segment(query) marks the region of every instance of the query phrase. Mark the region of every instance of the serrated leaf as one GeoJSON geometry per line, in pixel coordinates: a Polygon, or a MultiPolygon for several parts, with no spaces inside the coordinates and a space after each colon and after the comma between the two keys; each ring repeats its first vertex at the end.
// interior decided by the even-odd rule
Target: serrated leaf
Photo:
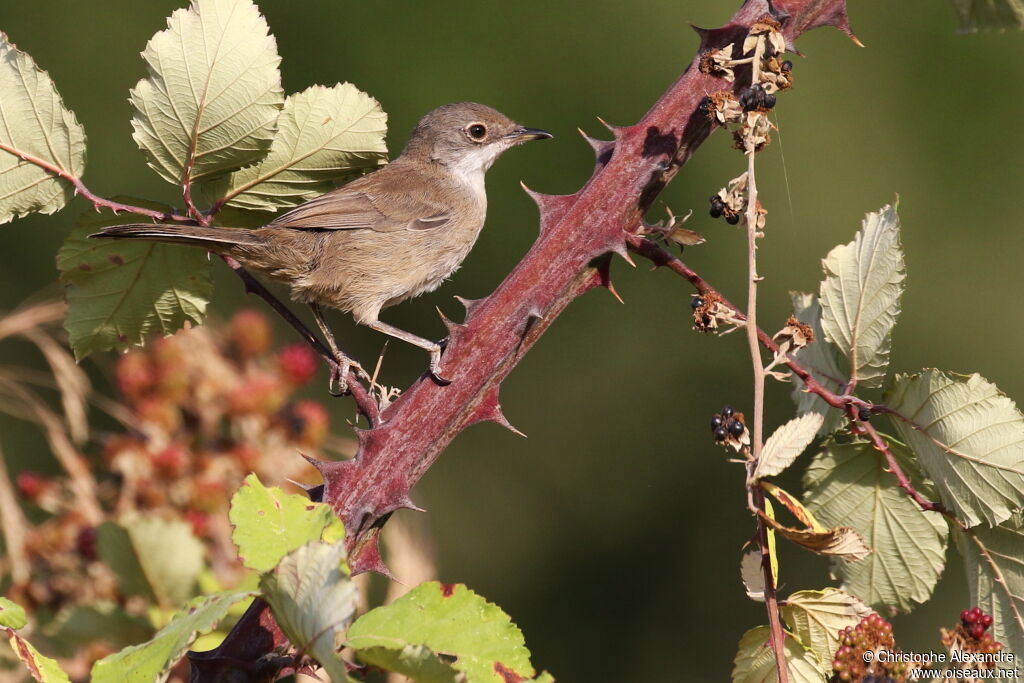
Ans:
{"type": "Polygon", "coordinates": [[[1014,403],[993,384],[977,374],[967,376],[929,369],[918,374],[897,376],[885,398],[888,406],[913,424],[894,418],[893,422],[900,436],[916,455],[922,468],[935,483],[942,501],[955,511],[958,518],[970,527],[983,522],[996,525],[1008,519],[1013,511],[1024,506],[1024,419],[1014,403]]]}
{"type": "Polygon", "coordinates": [[[282,207],[295,206],[330,190],[361,172],[386,162],[387,151],[385,141],[387,117],[376,100],[348,82],[329,88],[317,85],[287,98],[278,121],[278,129],[268,154],[259,162],[212,182],[201,191],[212,201],[227,197],[229,205],[245,209],[274,211],[282,207]]]}
{"type": "Polygon", "coordinates": [[[852,372],[852,379],[866,387],[881,387],[888,365],[892,330],[900,310],[900,301],[905,279],[904,260],[899,238],[899,219],[894,208],[887,204],[878,213],[868,213],[853,242],[835,247],[822,262],[825,278],[820,287],[819,297],[822,310],[822,327],[826,339],[835,345],[849,361],[852,372]]]}
{"type": "Polygon", "coordinates": [[[65,107],[48,73],[40,69],[28,54],[16,49],[4,32],[0,32],[0,157],[0,225],[33,212],[49,214],[60,209],[75,196],[72,183],[60,177],[58,171],[80,178],[84,171],[86,152],[86,139],[84,129],[70,110],[65,107]]]}
{"type": "Polygon", "coordinates": [[[168,28],[154,35],[143,53],[148,73],[131,92],[133,137],[145,154],[149,165],[163,178],[180,186],[187,176],[193,183],[258,161],[269,148],[283,101],[276,42],[252,0],[193,0],[189,9],[177,9],[168,19],[168,28]]]}
{"type": "MultiPolygon", "coordinates": [[[[948,529],[940,514],[922,511],[897,484],[894,476],[886,470],[885,458],[868,443],[838,444],[832,441],[813,460],[805,476],[806,504],[825,524],[847,524],[857,529],[873,552],[865,559],[854,562],[838,560],[833,569],[842,580],[842,588],[877,608],[892,607],[906,612],[929,598],[944,566],[948,529]]],[[[889,443],[904,470],[919,489],[923,488],[912,463],[897,443],[889,443]]]]}
{"type": "Polygon", "coordinates": [[[103,561],[115,571],[121,582],[122,591],[131,595],[142,595],[155,600],[163,607],[176,607],[192,597],[197,579],[203,566],[204,546],[192,533],[190,525],[180,520],[166,520],[156,517],[128,517],[118,524],[107,522],[98,528],[98,552],[103,561]]]}
{"type": "Polygon", "coordinates": [[[239,554],[245,566],[260,571],[272,570],[284,556],[310,541],[321,540],[340,542],[344,536],[344,526],[328,504],[311,502],[307,496],[287,494],[278,487],[265,487],[255,474],[250,474],[231,500],[229,519],[233,526],[232,541],[239,547],[239,554]]]}
{"type": "Polygon", "coordinates": [[[195,598],[148,642],[130,647],[97,661],[93,666],[91,674],[92,683],[151,683],[165,680],[170,670],[181,658],[200,634],[210,630],[221,620],[236,603],[253,596],[251,592],[237,591],[195,598]]]}
{"type": "Polygon", "coordinates": [[[777,475],[789,467],[796,458],[810,445],[824,421],[824,416],[818,413],[812,412],[796,418],[779,427],[766,441],[760,455],[754,474],[756,479],[777,475]]]}
{"type": "Polygon", "coordinates": [[[957,12],[960,24],[960,33],[967,33],[985,31],[1015,29],[1019,30],[1024,29],[1024,3],[1019,0],[954,0],[953,5],[957,12]]]}
{"type": "MultiPolygon", "coordinates": [[[[767,626],[759,626],[746,632],[740,640],[732,674],[732,683],[769,683],[778,681],[778,675],[775,655],[769,642],[770,631],[767,626]]],[[[792,683],[819,683],[825,680],[825,672],[823,666],[812,652],[802,645],[791,633],[785,632],[783,642],[788,680],[792,683]]]]}
{"type": "Polygon", "coordinates": [[[261,577],[261,591],[281,629],[293,644],[316,659],[335,683],[347,681],[345,665],[337,654],[337,636],[346,629],[355,612],[358,590],[349,575],[344,547],[341,543],[329,544],[317,541],[310,541],[281,560],[274,571],[261,577]]]}
{"type": "MultiPolygon", "coordinates": [[[[209,259],[203,249],[131,240],[87,239],[89,235],[103,227],[120,224],[130,220],[107,211],[100,213],[89,211],[82,216],[58,252],[57,265],[66,286],[68,309],[64,324],[77,359],[81,360],[94,351],[126,348],[141,345],[150,334],[171,335],[187,322],[202,323],[213,289],[209,259]]],[[[163,211],[169,207],[135,200],[135,204],[163,211]]]]}
{"type": "Polygon", "coordinates": [[[359,658],[365,650],[380,648],[391,650],[393,658],[407,647],[425,646],[435,653],[442,653],[455,660],[449,662],[452,668],[462,672],[474,683],[496,683],[533,677],[535,673],[521,632],[503,611],[461,584],[452,585],[429,582],[420,585],[391,604],[371,610],[356,621],[348,631],[346,645],[354,649],[359,658]]]}
{"type": "Polygon", "coordinates": [[[1018,512],[998,527],[979,527],[959,536],[959,546],[965,562],[971,605],[976,605],[994,617],[992,634],[994,639],[1004,644],[1006,651],[1017,653],[1024,652],[1024,557],[1021,552],[1024,547],[1024,513],[1018,512]]]}
{"type": "MultiPolygon", "coordinates": [[[[799,321],[810,326],[815,336],[815,341],[791,354],[820,384],[834,393],[840,391],[844,378],[849,376],[848,371],[840,368],[840,361],[837,349],[826,340],[821,324],[821,307],[816,295],[802,292],[790,292],[795,316],[799,321]]],[[[797,414],[816,412],[826,417],[818,435],[823,435],[835,431],[841,424],[843,417],[842,412],[830,406],[819,396],[804,389],[804,383],[794,375],[792,379],[794,386],[792,397],[797,407],[797,414]]]]}
{"type": "Polygon", "coordinates": [[[782,616],[798,640],[811,649],[821,662],[831,662],[840,644],[839,632],[847,627],[854,626],[862,619],[872,613],[871,609],[856,597],[835,588],[829,587],[819,591],[799,591],[789,596],[781,608],[782,616]]]}
{"type": "Polygon", "coordinates": [[[56,661],[41,654],[31,644],[12,629],[4,629],[6,633],[9,644],[17,657],[26,667],[33,678],[41,683],[71,683],[68,676],[56,661]]]}
{"type": "Polygon", "coordinates": [[[27,617],[24,608],[10,600],[0,596],[0,627],[15,629],[19,629],[23,627],[27,624],[27,617]]]}

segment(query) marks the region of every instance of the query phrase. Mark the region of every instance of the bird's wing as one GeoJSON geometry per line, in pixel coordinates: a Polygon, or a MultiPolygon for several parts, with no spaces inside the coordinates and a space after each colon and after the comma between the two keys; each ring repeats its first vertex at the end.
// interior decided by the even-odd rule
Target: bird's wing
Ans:
{"type": "MultiPolygon", "coordinates": [[[[370,229],[380,232],[391,232],[403,230],[431,230],[441,228],[449,222],[451,217],[450,211],[441,202],[427,196],[427,191],[405,191],[387,182],[367,183],[377,173],[315,198],[283,214],[265,227],[278,228],[345,230],[350,229],[370,229]]],[[[417,183],[408,183],[412,185],[415,189],[417,183]]]]}

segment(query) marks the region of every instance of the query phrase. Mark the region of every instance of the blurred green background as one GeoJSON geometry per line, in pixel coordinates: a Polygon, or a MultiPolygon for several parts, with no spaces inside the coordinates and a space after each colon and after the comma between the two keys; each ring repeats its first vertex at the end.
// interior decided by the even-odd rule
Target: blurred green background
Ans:
{"type": "MultiPolygon", "coordinates": [[[[502,406],[525,440],[488,423],[461,434],[413,494],[429,512],[443,581],[462,581],[505,608],[524,630],[536,663],[562,680],[717,681],[726,679],[740,634],[765,620],[763,606],[746,600],[738,575],[739,547],[752,531],[738,468],[710,440],[706,420],[726,402],[745,410],[750,404],[750,367],[742,334],[717,339],[690,331],[687,287],[669,274],[618,263],[614,273],[625,307],[600,290],[586,295],[567,310],[503,386],[502,406]]],[[[1024,397],[1024,365],[1020,361],[1024,194],[1022,187],[1024,36],[1014,33],[959,36],[949,2],[855,2],[850,19],[866,50],[829,28],[801,38],[795,89],[779,98],[777,143],[759,158],[760,197],[770,212],[760,254],[762,325],[777,330],[788,313],[788,290],[817,288],[821,258],[833,245],[850,240],[864,215],[899,196],[909,277],[892,358],[899,371],[929,366],[982,373],[1012,396],[1024,397]]],[[[556,141],[522,148],[503,158],[489,175],[490,215],[486,231],[462,270],[437,293],[385,313],[384,320],[430,337],[444,335],[434,304],[456,319],[462,312],[451,296],[481,297],[495,288],[536,236],[536,210],[517,182],[551,193],[571,193],[589,178],[593,157],[574,129],[601,134],[595,115],[620,125],[635,122],[688,63],[698,43],[688,23],[714,27],[727,19],[739,3],[651,0],[554,3],[538,0],[356,3],[333,0],[260,2],[279,45],[285,91],[349,80],[379,99],[390,117],[389,147],[397,154],[418,117],[438,104],[461,100],[484,101],[525,123],[555,132],[556,141]]],[[[181,1],[49,0],[32,4],[2,1],[0,29],[50,73],[90,137],[86,182],[94,191],[175,201],[174,189],[149,171],[130,137],[128,90],[144,73],[138,53],[181,1]]],[[[707,197],[742,170],[743,158],[717,133],[661,197],[676,213],[695,210],[689,225],[709,239],[684,255],[687,262],[734,300],[742,300],[745,272],[744,238],[739,230],[706,218],[707,197]]],[[[8,309],[47,288],[56,293],[54,255],[83,203],[52,217],[38,216],[0,227],[0,307],[8,309]]],[[[933,602],[893,622],[904,649],[928,649],[967,601],[960,560],[954,555],[933,602]]],[[[828,562],[787,546],[782,553],[782,594],[828,584],[828,562]]],[[[44,468],[45,444],[31,428],[4,418],[0,424],[10,466],[44,468]]],[[[384,381],[404,386],[424,369],[425,357],[418,349],[392,343],[384,381]]],[[[333,320],[339,340],[359,359],[375,359],[383,338],[337,315],[333,320]]],[[[256,306],[226,269],[219,267],[213,313],[224,318],[241,305],[256,306]]],[[[768,425],[778,425],[792,414],[788,385],[768,390],[768,425]]],[[[27,349],[9,343],[0,348],[5,363],[36,362],[27,349]]],[[[354,411],[347,399],[331,403],[337,430],[354,411]]],[[[799,466],[784,483],[798,489],[799,466]]],[[[87,364],[110,366],[110,355],[87,364]]]]}

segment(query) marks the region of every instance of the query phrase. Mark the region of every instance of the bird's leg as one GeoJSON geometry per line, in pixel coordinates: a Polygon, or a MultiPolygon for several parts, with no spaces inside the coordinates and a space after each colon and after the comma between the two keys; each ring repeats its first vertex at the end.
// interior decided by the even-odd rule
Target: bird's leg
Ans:
{"type": "Polygon", "coordinates": [[[431,374],[439,384],[449,384],[450,380],[444,378],[437,372],[441,360],[442,346],[437,343],[410,333],[378,320],[363,323],[370,328],[427,350],[430,355],[429,369],[431,374]]]}
{"type": "Polygon", "coordinates": [[[335,364],[332,368],[329,383],[329,393],[335,396],[344,395],[348,389],[348,383],[347,378],[351,368],[354,367],[358,370],[363,370],[359,364],[340,351],[332,332],[323,317],[322,309],[316,303],[311,303],[310,307],[317,323],[334,357],[335,364]],[[334,390],[337,384],[337,391],[334,390]]]}

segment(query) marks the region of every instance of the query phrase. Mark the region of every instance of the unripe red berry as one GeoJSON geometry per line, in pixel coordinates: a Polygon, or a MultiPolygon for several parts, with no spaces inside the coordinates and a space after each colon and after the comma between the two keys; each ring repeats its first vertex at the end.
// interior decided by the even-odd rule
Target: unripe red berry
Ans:
{"type": "Polygon", "coordinates": [[[181,477],[186,471],[188,466],[189,456],[186,450],[181,445],[173,444],[152,456],[152,463],[158,472],[168,477],[181,477]]]}
{"type": "Polygon", "coordinates": [[[26,470],[19,473],[16,478],[16,486],[21,496],[33,502],[37,500],[50,485],[49,479],[33,471],[26,470]]]}
{"type": "Polygon", "coordinates": [[[147,355],[143,351],[134,350],[126,353],[118,358],[115,368],[115,378],[119,390],[127,399],[136,399],[149,389],[156,377],[154,370],[147,355]]]}
{"type": "Polygon", "coordinates": [[[230,340],[243,359],[251,358],[267,351],[271,345],[272,339],[270,323],[264,314],[252,309],[243,309],[234,315],[230,322],[230,340]]]}
{"type": "Polygon", "coordinates": [[[277,355],[277,361],[282,374],[289,383],[296,386],[305,384],[315,375],[317,368],[316,358],[312,351],[305,344],[289,344],[281,349],[277,355]]]}

